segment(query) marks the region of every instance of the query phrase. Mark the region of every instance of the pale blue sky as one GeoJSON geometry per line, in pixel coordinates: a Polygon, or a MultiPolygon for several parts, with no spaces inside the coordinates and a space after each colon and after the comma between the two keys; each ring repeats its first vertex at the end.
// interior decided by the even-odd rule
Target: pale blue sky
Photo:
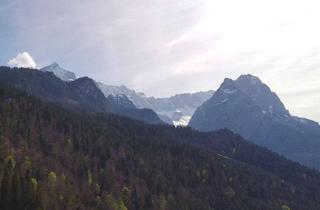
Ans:
{"type": "Polygon", "coordinates": [[[223,1],[213,0],[87,0],[0,0],[0,65],[5,65],[19,53],[28,52],[40,68],[55,61],[64,67],[72,70],[79,76],[87,75],[99,81],[109,84],[123,84],[152,96],[166,96],[182,92],[193,92],[201,90],[216,89],[225,77],[235,78],[242,74],[250,73],[258,76],[276,92],[293,114],[320,121],[320,31],[318,22],[320,18],[319,3],[314,0],[297,1],[293,0],[271,0],[267,1],[245,0],[227,0],[223,1]]]}

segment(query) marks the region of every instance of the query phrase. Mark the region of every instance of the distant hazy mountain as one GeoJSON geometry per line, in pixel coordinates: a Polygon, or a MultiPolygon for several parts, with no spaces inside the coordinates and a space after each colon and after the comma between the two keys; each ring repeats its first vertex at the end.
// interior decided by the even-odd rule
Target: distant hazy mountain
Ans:
{"type": "Polygon", "coordinates": [[[97,86],[101,89],[105,96],[112,95],[124,95],[128,97],[138,108],[149,108],[155,111],[160,117],[164,121],[171,124],[180,125],[187,125],[192,115],[196,109],[198,107],[205,101],[211,97],[214,93],[214,91],[210,90],[211,91],[193,93],[179,94],[171,97],[163,98],[148,97],[142,93],[138,93],[124,86],[116,86],[106,85],[102,83],[97,83],[97,86]]]}
{"type": "Polygon", "coordinates": [[[55,76],[56,76],[64,81],[72,81],[76,79],[76,77],[74,73],[59,66],[59,64],[55,62],[50,65],[40,69],[41,71],[48,72],[53,72],[55,76]]]}
{"type": "Polygon", "coordinates": [[[223,128],[227,128],[260,145],[266,146],[272,150],[284,155],[287,157],[313,167],[320,169],[320,127],[318,123],[307,119],[292,116],[275,93],[271,91],[269,87],[261,82],[259,78],[251,75],[242,75],[237,80],[225,79],[221,86],[213,96],[201,106],[196,111],[191,120],[189,125],[194,128],[204,131],[209,131],[223,128]]]}
{"type": "Polygon", "coordinates": [[[57,77],[51,72],[45,72],[20,68],[21,69],[16,68],[0,67],[0,84],[2,85],[11,86],[18,89],[23,90],[32,95],[42,98],[42,99],[57,103],[65,107],[73,109],[82,110],[88,112],[106,112],[128,117],[152,124],[161,124],[163,123],[154,111],[147,109],[138,109],[127,97],[111,96],[105,97],[101,90],[96,86],[96,82],[88,77],[84,77],[68,82],[63,81],[57,77]]]}

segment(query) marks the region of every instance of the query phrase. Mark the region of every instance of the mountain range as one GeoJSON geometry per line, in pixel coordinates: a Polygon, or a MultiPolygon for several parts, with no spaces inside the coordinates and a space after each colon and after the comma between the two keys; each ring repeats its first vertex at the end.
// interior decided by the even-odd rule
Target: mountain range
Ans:
{"type": "Polygon", "coordinates": [[[302,118],[292,116],[275,93],[257,77],[250,75],[242,75],[236,80],[226,79],[216,92],[211,91],[193,94],[184,94],[162,99],[148,97],[122,86],[108,86],[86,77],[78,78],[67,73],[58,65],[54,64],[44,70],[18,68],[0,67],[0,209],[8,210],[17,209],[100,209],[113,210],[205,209],[215,209],[238,210],[259,209],[263,210],[276,209],[319,209],[320,173],[290,160],[295,160],[312,167],[318,168],[319,140],[319,125],[315,122],[302,118]],[[136,105],[139,101],[143,103],[149,102],[169,118],[169,122],[181,120],[181,116],[189,116],[195,111],[188,127],[172,126],[165,124],[152,109],[140,108],[136,105]],[[63,79],[57,75],[70,75],[63,79]],[[177,111],[179,107],[184,113],[177,111]],[[277,153],[286,156],[289,160],[277,153]]]}
{"type": "Polygon", "coordinates": [[[62,105],[69,108],[90,112],[106,112],[137,119],[147,123],[158,124],[188,125],[201,131],[214,131],[220,129],[227,128],[254,143],[268,148],[290,159],[320,170],[320,127],[318,123],[304,118],[292,116],[275,93],[257,77],[250,75],[241,75],[237,80],[225,79],[217,91],[211,91],[186,94],[180,94],[166,98],[159,98],[149,97],[123,86],[114,86],[101,83],[86,77],[77,79],[73,73],[60,67],[57,63],[42,68],[40,71],[27,69],[13,69],[2,67],[1,72],[0,83],[13,86],[36,96],[62,105]]]}
{"type": "Polygon", "coordinates": [[[225,129],[214,132],[202,133],[189,128],[147,124],[131,119],[104,113],[82,113],[51,102],[43,98],[40,100],[14,88],[0,85],[0,209],[7,210],[32,209],[91,210],[99,209],[108,210],[144,210],[211,209],[238,210],[258,209],[262,210],[277,209],[281,210],[296,209],[316,210],[320,208],[320,173],[302,166],[245,140],[240,136],[225,129]]]}
{"type": "Polygon", "coordinates": [[[268,148],[291,159],[312,167],[320,169],[320,127],[318,123],[304,118],[293,116],[289,112],[276,94],[265,84],[257,77],[250,75],[241,75],[237,80],[225,79],[214,95],[197,109],[189,124],[193,128],[203,131],[211,131],[223,128],[227,128],[239,134],[245,138],[257,144],[268,148]]]}
{"type": "MultiPolygon", "coordinates": [[[[187,93],[179,94],[169,97],[162,98],[148,97],[143,93],[130,89],[125,86],[108,85],[100,82],[96,82],[97,87],[104,93],[105,97],[112,96],[119,98],[122,97],[128,98],[137,108],[142,109],[146,108],[155,111],[162,121],[166,122],[168,124],[187,126],[191,117],[197,108],[205,101],[211,97],[215,93],[212,90],[200,92],[192,93],[187,93]]],[[[57,77],[64,81],[72,81],[76,79],[76,77],[74,73],[61,67],[58,63],[54,62],[54,63],[40,69],[40,71],[48,72],[52,72],[57,77]]]]}
{"type": "Polygon", "coordinates": [[[170,97],[164,98],[147,97],[144,93],[138,93],[135,91],[124,86],[115,86],[103,84],[98,82],[97,85],[102,91],[106,96],[111,95],[115,96],[117,95],[121,96],[124,95],[128,97],[138,108],[149,108],[155,111],[163,121],[169,124],[180,125],[187,125],[197,107],[201,105],[205,101],[211,97],[214,93],[214,91],[210,90],[209,91],[192,93],[178,94],[170,97]]]}

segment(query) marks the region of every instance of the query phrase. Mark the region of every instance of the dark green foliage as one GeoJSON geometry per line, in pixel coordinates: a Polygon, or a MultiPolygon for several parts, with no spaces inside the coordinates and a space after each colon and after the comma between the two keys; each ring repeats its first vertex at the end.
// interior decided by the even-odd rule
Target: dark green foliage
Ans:
{"type": "Polygon", "coordinates": [[[212,133],[202,133],[186,128],[175,128],[167,126],[148,125],[135,121],[110,115],[82,115],[65,110],[54,105],[48,104],[11,89],[0,87],[0,210],[33,209],[59,209],[144,210],[199,210],[215,209],[219,210],[284,209],[320,209],[320,175],[316,172],[289,161],[267,150],[244,141],[241,137],[226,130],[212,133]]]}

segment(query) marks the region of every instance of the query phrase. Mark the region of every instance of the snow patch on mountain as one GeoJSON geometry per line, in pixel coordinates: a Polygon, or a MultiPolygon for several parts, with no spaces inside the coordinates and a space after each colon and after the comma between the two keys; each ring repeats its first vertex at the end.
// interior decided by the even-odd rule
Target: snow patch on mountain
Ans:
{"type": "Polygon", "coordinates": [[[177,127],[178,126],[186,126],[188,125],[190,120],[191,120],[191,116],[186,115],[182,117],[177,121],[173,121],[173,125],[177,127]]]}
{"type": "Polygon", "coordinates": [[[163,120],[172,124],[186,125],[189,121],[195,110],[199,106],[213,95],[214,91],[192,93],[178,94],[174,96],[166,98],[162,98],[148,97],[143,93],[134,91],[124,86],[116,86],[108,85],[101,83],[97,82],[97,86],[106,96],[111,95],[115,96],[118,95],[125,95],[128,99],[132,101],[137,108],[149,108],[155,111],[163,120]]]}

